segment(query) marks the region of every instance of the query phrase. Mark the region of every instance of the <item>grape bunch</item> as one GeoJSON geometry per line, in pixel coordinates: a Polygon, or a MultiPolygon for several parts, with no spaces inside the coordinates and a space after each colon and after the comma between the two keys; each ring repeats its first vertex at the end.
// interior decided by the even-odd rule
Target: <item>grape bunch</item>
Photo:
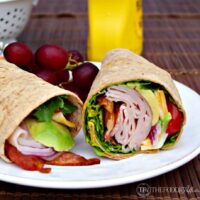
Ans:
{"type": "Polygon", "coordinates": [[[38,48],[34,54],[30,48],[25,44],[19,42],[15,42],[8,45],[4,50],[4,56],[7,61],[14,64],[23,69],[29,72],[33,73],[39,77],[52,84],[57,85],[63,88],[71,91],[75,93],[84,101],[87,97],[89,91],[93,81],[95,78],[99,70],[95,65],[89,62],[85,62],[80,52],[76,50],[71,50],[67,51],[62,47],[57,45],[45,44],[38,48]]]}

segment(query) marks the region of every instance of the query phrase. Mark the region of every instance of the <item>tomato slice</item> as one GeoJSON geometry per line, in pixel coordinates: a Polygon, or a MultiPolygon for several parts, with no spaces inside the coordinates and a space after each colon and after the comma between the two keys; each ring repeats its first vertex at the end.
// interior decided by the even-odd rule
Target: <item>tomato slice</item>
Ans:
{"type": "Polygon", "coordinates": [[[172,118],[168,124],[168,126],[166,132],[167,132],[169,136],[173,135],[180,131],[183,120],[183,116],[182,112],[180,112],[176,106],[170,101],[168,101],[167,104],[168,111],[171,113],[172,118]]]}

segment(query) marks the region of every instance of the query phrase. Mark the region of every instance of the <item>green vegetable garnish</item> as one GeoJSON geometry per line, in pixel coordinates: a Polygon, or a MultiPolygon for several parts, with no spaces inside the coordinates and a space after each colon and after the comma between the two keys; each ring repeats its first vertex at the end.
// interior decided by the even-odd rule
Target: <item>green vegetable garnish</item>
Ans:
{"type": "MultiPolygon", "coordinates": [[[[104,136],[104,129],[103,114],[103,110],[102,106],[97,104],[97,97],[105,93],[105,91],[101,91],[103,92],[99,93],[91,98],[89,102],[87,107],[85,123],[86,123],[86,141],[90,143],[94,150],[99,156],[103,156],[104,154],[100,148],[97,145],[94,140],[91,139],[89,133],[89,124],[91,123],[95,124],[95,135],[98,140],[106,151],[112,153],[124,153],[120,144],[113,145],[111,142],[107,141],[105,143],[104,136]]],[[[135,152],[135,150],[130,151],[133,152],[135,152]]]]}
{"type": "Polygon", "coordinates": [[[168,112],[163,118],[162,120],[161,118],[161,126],[162,132],[165,132],[167,128],[167,126],[172,117],[171,118],[171,114],[168,112]]]}
{"type": "Polygon", "coordinates": [[[128,87],[129,88],[143,90],[148,89],[154,91],[159,89],[163,90],[165,89],[161,86],[155,83],[152,83],[148,81],[143,81],[137,80],[139,81],[130,81],[123,84],[121,85],[124,85],[128,87]]]}
{"type": "Polygon", "coordinates": [[[176,134],[172,136],[167,138],[165,144],[163,145],[164,149],[165,147],[169,147],[173,145],[175,142],[178,136],[178,134],[176,134]]]}
{"type": "Polygon", "coordinates": [[[52,119],[52,117],[55,112],[55,111],[60,109],[63,113],[64,115],[72,113],[77,109],[76,106],[66,103],[63,98],[65,97],[56,97],[52,99],[51,99],[37,108],[32,114],[38,121],[43,122],[50,122],[52,119]]]}

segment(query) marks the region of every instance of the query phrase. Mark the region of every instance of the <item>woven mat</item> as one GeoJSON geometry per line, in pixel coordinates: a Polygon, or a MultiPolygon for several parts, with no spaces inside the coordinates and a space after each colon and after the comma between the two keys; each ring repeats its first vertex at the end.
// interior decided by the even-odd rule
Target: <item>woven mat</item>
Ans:
{"type": "MultiPolygon", "coordinates": [[[[199,17],[200,15],[200,4],[199,0],[143,0],[143,5],[144,15],[150,17],[162,16],[165,17],[180,17],[182,16],[191,18],[192,17],[199,17]]],[[[84,15],[86,14],[87,6],[87,0],[54,0],[40,0],[39,5],[38,7],[34,9],[33,15],[34,17],[39,16],[44,16],[42,17],[53,15],[76,15],[74,16],[80,15],[84,15]]]]}
{"type": "Polygon", "coordinates": [[[85,15],[87,14],[86,9],[87,11],[87,0],[47,0],[40,0],[39,4],[33,11],[33,17],[45,17],[54,16],[56,15],[60,17],[71,16],[76,16],[85,15]]]}
{"type": "Polygon", "coordinates": [[[194,19],[190,20],[183,18],[173,19],[175,18],[161,18],[163,19],[155,18],[144,18],[144,36],[145,40],[144,45],[144,56],[148,59],[160,66],[171,71],[175,71],[177,70],[186,73],[192,74],[196,73],[200,74],[200,39],[199,41],[200,35],[200,19],[194,19]]]}
{"type": "Polygon", "coordinates": [[[87,17],[65,17],[57,18],[51,17],[49,18],[33,18],[29,23],[27,27],[20,37],[21,41],[25,42],[31,46],[33,50],[36,50],[37,48],[45,43],[50,43],[60,45],[66,48],[67,49],[78,49],[82,54],[86,56],[87,40],[87,17]]]}
{"type": "MultiPolygon", "coordinates": [[[[143,56],[158,65],[168,70],[172,74],[173,78],[187,85],[196,91],[200,93],[200,21],[199,17],[200,13],[200,0],[143,0],[144,14],[144,47],[143,56]]],[[[40,0],[39,6],[34,9],[31,20],[25,30],[19,38],[20,41],[28,43],[34,50],[44,43],[53,43],[61,45],[67,49],[78,49],[86,57],[87,30],[88,26],[87,19],[87,0],[40,0]]],[[[0,199],[42,199],[71,199],[75,200],[82,199],[114,199],[112,200],[122,199],[126,200],[139,198],[136,192],[137,184],[146,183],[152,187],[193,187],[193,190],[197,189],[200,190],[200,155],[187,164],[169,173],[147,180],[137,183],[116,187],[100,189],[84,190],[58,190],[42,189],[19,186],[6,183],[0,181],[0,199]]],[[[164,191],[152,193],[148,196],[148,199],[195,199],[200,198],[200,192],[185,192],[181,193],[164,191]]]]}
{"type": "Polygon", "coordinates": [[[200,15],[200,4],[199,0],[143,0],[143,5],[144,11],[146,16],[154,17],[158,16],[167,17],[182,17],[182,16],[190,18],[197,17],[199,17],[200,15]]]}

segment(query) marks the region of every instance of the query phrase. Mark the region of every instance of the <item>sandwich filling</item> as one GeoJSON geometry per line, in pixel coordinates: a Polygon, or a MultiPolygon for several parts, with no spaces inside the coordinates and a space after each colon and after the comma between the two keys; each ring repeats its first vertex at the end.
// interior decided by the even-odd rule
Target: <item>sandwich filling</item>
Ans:
{"type": "Polygon", "coordinates": [[[122,84],[110,86],[92,97],[87,105],[85,118],[86,136],[86,140],[91,144],[98,155],[103,156],[105,153],[110,154],[132,154],[141,151],[146,151],[164,148],[162,147],[172,146],[176,140],[183,124],[183,114],[176,105],[171,97],[164,88],[157,84],[146,81],[136,81],[132,82],[129,82],[122,84]]]}
{"type": "Polygon", "coordinates": [[[59,165],[85,165],[98,164],[100,160],[96,159],[86,159],[73,153],[69,152],[73,147],[75,143],[74,139],[71,133],[73,129],[77,128],[75,123],[71,119],[71,115],[76,111],[77,107],[70,102],[68,100],[66,96],[58,96],[60,97],[55,97],[40,106],[35,110],[27,117],[26,117],[7,140],[5,144],[5,151],[6,155],[9,159],[20,167],[27,170],[35,170],[46,173],[49,173],[51,169],[49,168],[44,168],[44,164],[59,165]]]}

